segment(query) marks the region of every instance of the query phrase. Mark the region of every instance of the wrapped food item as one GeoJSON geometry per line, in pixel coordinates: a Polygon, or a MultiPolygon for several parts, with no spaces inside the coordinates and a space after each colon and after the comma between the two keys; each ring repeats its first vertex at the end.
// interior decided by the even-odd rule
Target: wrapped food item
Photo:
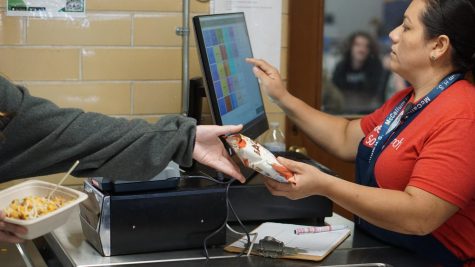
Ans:
{"type": "Polygon", "coordinates": [[[249,138],[241,134],[233,134],[226,138],[227,143],[231,146],[245,166],[250,168],[262,174],[280,182],[285,183],[291,182],[295,184],[295,178],[292,172],[284,166],[279,163],[274,155],[269,151],[258,143],[255,142],[249,138]]]}

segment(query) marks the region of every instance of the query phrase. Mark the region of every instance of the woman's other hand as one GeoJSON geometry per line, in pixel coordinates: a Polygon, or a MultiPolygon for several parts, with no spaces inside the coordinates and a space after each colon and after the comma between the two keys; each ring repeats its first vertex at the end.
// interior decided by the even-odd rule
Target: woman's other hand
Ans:
{"type": "Polygon", "coordinates": [[[11,243],[20,243],[24,241],[24,240],[18,237],[17,235],[23,235],[27,234],[27,229],[21,226],[5,222],[4,219],[5,217],[1,210],[0,213],[0,243],[4,242],[11,243]]]}
{"type": "Polygon", "coordinates": [[[280,75],[278,70],[274,67],[265,61],[259,59],[249,58],[245,60],[249,63],[254,65],[253,70],[254,74],[260,81],[262,87],[265,92],[274,102],[279,103],[284,96],[288,94],[287,90],[284,86],[280,75]]]}
{"type": "Polygon", "coordinates": [[[239,168],[230,157],[219,137],[220,136],[228,134],[236,133],[242,130],[242,125],[233,126],[233,125],[226,126],[208,125],[197,125],[195,145],[193,152],[193,158],[203,164],[211,167],[226,174],[235,178],[241,182],[245,182],[245,178],[241,173],[239,168]]]}
{"type": "Polygon", "coordinates": [[[301,199],[313,195],[324,195],[324,190],[328,185],[328,183],[332,177],[322,172],[316,168],[310,165],[280,157],[279,156],[278,161],[294,173],[296,182],[295,184],[291,183],[281,183],[267,177],[264,182],[269,191],[276,196],[283,196],[293,200],[301,199]]]}

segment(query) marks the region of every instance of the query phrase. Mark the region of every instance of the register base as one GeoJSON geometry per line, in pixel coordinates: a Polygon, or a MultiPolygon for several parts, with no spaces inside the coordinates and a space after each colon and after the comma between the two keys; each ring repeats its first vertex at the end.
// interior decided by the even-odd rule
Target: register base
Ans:
{"type": "MultiPolygon", "coordinates": [[[[107,256],[196,248],[202,248],[203,240],[222,225],[226,217],[226,209],[225,188],[219,186],[201,187],[180,187],[176,189],[141,192],[117,193],[110,193],[104,192],[93,186],[90,181],[86,181],[84,185],[85,191],[90,197],[80,205],[80,217],[82,229],[86,238],[101,255],[107,256]]],[[[225,243],[225,228],[208,241],[207,245],[220,245],[225,243]]]]}

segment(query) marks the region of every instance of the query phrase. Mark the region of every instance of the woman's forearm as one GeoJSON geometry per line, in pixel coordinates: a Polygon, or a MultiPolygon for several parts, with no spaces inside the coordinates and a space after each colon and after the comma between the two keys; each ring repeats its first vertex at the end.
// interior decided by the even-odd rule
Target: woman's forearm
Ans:
{"type": "Polygon", "coordinates": [[[358,121],[351,121],[341,117],[327,114],[317,110],[307,104],[303,101],[295,97],[289,93],[283,96],[277,103],[284,111],[289,118],[315,143],[340,158],[347,160],[355,160],[357,148],[359,142],[363,136],[363,134],[358,121]]]}
{"type": "Polygon", "coordinates": [[[416,188],[409,187],[404,191],[391,190],[364,186],[333,177],[327,177],[330,181],[326,187],[323,194],[339,205],[372,224],[382,228],[404,234],[423,235],[430,233],[436,229],[452,215],[457,209],[456,207],[431,194],[416,188]]]}

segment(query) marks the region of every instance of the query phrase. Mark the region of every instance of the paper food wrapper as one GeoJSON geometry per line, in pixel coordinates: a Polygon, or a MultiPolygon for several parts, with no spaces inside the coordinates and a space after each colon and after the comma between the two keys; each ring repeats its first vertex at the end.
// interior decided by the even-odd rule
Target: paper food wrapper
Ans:
{"type": "Polygon", "coordinates": [[[291,182],[295,184],[295,178],[292,172],[284,166],[279,163],[274,155],[260,144],[241,134],[233,134],[226,138],[227,143],[231,146],[245,166],[250,168],[262,174],[280,182],[285,183],[291,182]]]}

